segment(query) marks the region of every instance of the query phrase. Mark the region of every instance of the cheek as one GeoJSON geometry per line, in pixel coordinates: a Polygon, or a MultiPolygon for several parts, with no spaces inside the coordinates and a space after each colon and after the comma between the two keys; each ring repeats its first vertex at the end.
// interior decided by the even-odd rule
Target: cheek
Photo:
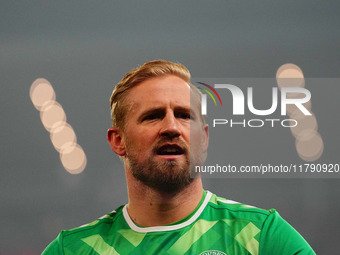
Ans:
{"type": "Polygon", "coordinates": [[[189,141],[190,149],[194,150],[195,151],[199,150],[202,145],[203,137],[203,132],[200,130],[196,129],[192,129],[190,133],[190,137],[189,141]]]}
{"type": "Polygon", "coordinates": [[[205,151],[207,150],[208,142],[209,142],[208,127],[206,126],[202,126],[201,123],[196,125],[191,125],[190,134],[191,142],[191,146],[197,150],[195,151],[201,150],[205,151]]]}
{"type": "Polygon", "coordinates": [[[129,144],[127,144],[129,148],[139,154],[142,154],[146,152],[151,149],[152,149],[153,143],[153,137],[150,136],[147,132],[148,131],[139,130],[142,132],[131,132],[127,139],[128,143],[129,144]]]}

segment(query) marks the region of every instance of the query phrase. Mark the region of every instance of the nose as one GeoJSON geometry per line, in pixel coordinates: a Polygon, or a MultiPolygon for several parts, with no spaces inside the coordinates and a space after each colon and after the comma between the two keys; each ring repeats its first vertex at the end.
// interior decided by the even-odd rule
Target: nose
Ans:
{"type": "Polygon", "coordinates": [[[176,118],[173,113],[167,113],[165,117],[163,118],[162,122],[162,126],[160,130],[160,135],[164,137],[173,138],[177,137],[181,135],[181,131],[180,124],[176,118]]]}

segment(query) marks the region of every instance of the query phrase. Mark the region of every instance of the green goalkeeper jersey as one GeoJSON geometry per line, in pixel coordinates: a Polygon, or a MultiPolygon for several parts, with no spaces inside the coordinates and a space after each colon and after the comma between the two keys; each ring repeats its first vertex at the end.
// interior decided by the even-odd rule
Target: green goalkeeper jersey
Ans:
{"type": "Polygon", "coordinates": [[[315,254],[312,249],[299,233],[284,220],[280,216],[274,209],[265,210],[219,197],[208,191],[204,191],[203,197],[195,210],[184,219],[171,225],[152,227],[142,227],[135,224],[131,219],[128,214],[126,205],[121,207],[99,219],[89,224],[73,229],[61,232],[57,238],[44,250],[43,255],[56,254],[92,254],[111,255],[120,254],[147,255],[151,254],[200,255],[278,255],[315,254]]]}

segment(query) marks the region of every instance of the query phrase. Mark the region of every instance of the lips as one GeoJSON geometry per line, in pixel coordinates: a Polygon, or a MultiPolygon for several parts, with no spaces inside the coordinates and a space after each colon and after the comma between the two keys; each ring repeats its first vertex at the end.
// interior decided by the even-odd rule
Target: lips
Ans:
{"type": "Polygon", "coordinates": [[[180,146],[176,144],[166,144],[161,146],[156,150],[156,154],[161,155],[181,155],[185,153],[185,150],[180,146]]]}

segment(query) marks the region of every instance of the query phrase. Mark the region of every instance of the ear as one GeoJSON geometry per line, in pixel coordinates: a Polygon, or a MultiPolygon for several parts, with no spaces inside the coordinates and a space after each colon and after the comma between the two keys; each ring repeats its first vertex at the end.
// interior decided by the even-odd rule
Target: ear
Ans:
{"type": "Polygon", "coordinates": [[[203,148],[205,153],[208,149],[209,141],[209,127],[206,123],[203,128],[204,129],[203,132],[204,133],[203,136],[204,136],[203,139],[203,148]]]}
{"type": "Polygon", "coordinates": [[[110,145],[112,149],[117,155],[121,156],[125,156],[125,154],[126,154],[124,141],[123,141],[120,132],[121,134],[121,130],[119,128],[115,128],[113,127],[109,129],[107,133],[107,138],[110,145]]]}

